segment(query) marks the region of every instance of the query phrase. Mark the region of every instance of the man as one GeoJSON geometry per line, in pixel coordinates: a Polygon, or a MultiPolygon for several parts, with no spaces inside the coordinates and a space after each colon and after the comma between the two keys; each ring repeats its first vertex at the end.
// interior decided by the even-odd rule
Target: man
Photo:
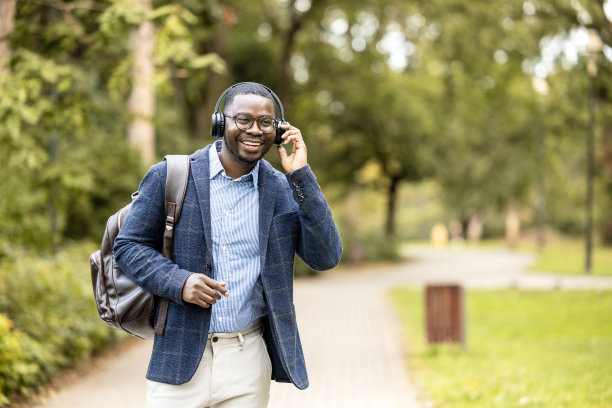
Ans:
{"type": "Polygon", "coordinates": [[[191,155],[191,170],[180,220],[175,227],[173,256],[171,261],[160,254],[165,221],[164,202],[166,167],[164,162],[154,165],[141,182],[139,193],[115,241],[114,253],[118,266],[142,287],[159,297],[169,298],[170,302],[164,335],[156,335],[147,376],[147,403],[149,407],[266,407],[269,397],[270,378],[280,382],[291,382],[302,390],[309,385],[293,304],[293,264],[295,252],[313,269],[324,270],[334,267],[340,260],[342,244],[328,205],[307,162],[307,149],[299,129],[287,123],[279,125],[275,118],[274,94],[267,88],[257,83],[240,83],[230,88],[226,95],[223,116],[225,123],[223,139],[191,155]],[[284,130],[282,144],[292,144],[292,153],[288,155],[283,146],[277,146],[285,176],[261,157],[274,145],[276,126],[284,130]]]}

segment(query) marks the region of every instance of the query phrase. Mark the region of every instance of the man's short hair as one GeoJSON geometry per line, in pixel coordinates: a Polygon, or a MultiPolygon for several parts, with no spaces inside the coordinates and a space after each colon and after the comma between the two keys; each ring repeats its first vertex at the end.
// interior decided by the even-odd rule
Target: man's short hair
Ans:
{"type": "Polygon", "coordinates": [[[257,95],[272,100],[274,106],[275,116],[277,113],[277,109],[275,101],[272,95],[268,89],[262,85],[254,82],[245,82],[237,85],[230,89],[226,95],[223,108],[223,112],[226,113],[228,108],[234,100],[235,96],[240,95],[257,95]]]}

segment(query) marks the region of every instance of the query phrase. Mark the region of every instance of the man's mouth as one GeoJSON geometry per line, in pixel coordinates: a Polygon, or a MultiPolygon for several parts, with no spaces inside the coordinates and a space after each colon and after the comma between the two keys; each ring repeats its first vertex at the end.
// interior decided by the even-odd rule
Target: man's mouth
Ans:
{"type": "Polygon", "coordinates": [[[257,141],[243,140],[242,143],[248,146],[253,146],[257,147],[263,144],[263,142],[257,141]]]}

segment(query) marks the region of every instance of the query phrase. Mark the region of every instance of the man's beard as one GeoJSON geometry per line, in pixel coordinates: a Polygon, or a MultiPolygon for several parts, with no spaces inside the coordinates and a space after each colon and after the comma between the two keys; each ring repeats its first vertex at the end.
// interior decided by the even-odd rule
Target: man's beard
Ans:
{"type": "MultiPolygon", "coordinates": [[[[229,145],[226,138],[224,138],[223,141],[226,147],[232,156],[242,163],[252,165],[250,164],[255,164],[263,157],[263,153],[259,158],[252,160],[244,157],[239,154],[238,151],[234,151],[229,145]]],[[[241,143],[238,140],[237,143],[241,143]]]]}

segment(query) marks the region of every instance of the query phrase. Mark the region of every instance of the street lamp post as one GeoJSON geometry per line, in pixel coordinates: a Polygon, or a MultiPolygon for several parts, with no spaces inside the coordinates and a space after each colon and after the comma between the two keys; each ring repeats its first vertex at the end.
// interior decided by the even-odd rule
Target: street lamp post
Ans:
{"type": "Polygon", "coordinates": [[[593,218],[594,194],[593,190],[594,166],[595,108],[595,79],[597,75],[597,68],[598,62],[603,46],[602,41],[597,30],[590,28],[586,50],[588,55],[587,68],[589,76],[589,100],[588,104],[589,112],[589,122],[587,142],[587,169],[586,173],[587,179],[586,208],[585,243],[585,273],[590,275],[592,266],[592,258],[593,236],[592,230],[593,218]]]}

